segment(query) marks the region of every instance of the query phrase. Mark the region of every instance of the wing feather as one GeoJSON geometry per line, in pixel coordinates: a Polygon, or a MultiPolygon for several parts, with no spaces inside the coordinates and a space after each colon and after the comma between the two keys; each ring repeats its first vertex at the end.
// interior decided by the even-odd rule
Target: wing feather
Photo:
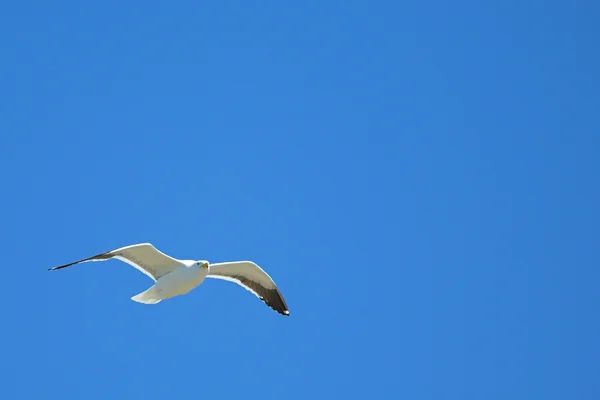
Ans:
{"type": "Polygon", "coordinates": [[[238,261],[236,262],[229,262],[210,264],[209,271],[207,277],[211,278],[220,279],[236,283],[249,291],[259,298],[267,305],[282,315],[289,316],[289,310],[283,297],[272,278],[261,268],[256,264],[250,261],[238,261]]]}
{"type": "Polygon", "coordinates": [[[180,261],[163,253],[157,249],[150,243],[143,243],[123,247],[63,265],[51,268],[48,270],[57,270],[81,263],[97,261],[105,261],[109,259],[114,258],[129,264],[155,281],[161,277],[171,272],[175,269],[184,264],[180,261]]]}

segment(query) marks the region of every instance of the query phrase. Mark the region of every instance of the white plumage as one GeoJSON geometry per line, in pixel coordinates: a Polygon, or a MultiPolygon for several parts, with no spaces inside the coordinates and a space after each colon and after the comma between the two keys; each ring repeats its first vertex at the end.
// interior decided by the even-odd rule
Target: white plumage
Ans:
{"type": "Polygon", "coordinates": [[[51,268],[48,270],[57,270],[81,263],[92,261],[104,261],[114,258],[122,261],[134,267],[154,280],[155,284],[147,290],[132,297],[134,301],[146,304],[154,304],[169,298],[187,293],[202,283],[206,277],[231,281],[247,289],[273,309],[283,315],[289,315],[289,310],[285,301],[271,277],[262,268],[250,261],[243,261],[216,263],[212,264],[204,260],[178,260],[163,253],[149,243],[143,243],[123,247],[63,265],[51,268]]]}

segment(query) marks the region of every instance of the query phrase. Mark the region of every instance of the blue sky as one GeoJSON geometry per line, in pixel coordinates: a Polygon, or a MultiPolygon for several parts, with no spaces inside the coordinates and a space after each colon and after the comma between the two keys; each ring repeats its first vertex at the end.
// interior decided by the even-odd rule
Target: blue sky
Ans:
{"type": "Polygon", "coordinates": [[[594,2],[522,1],[294,2],[77,2],[5,2],[0,8],[2,47],[0,113],[0,211],[4,272],[1,291],[2,392],[12,398],[180,398],[511,399],[596,399],[600,397],[599,368],[599,161],[598,5],[594,2]],[[146,276],[118,261],[89,264],[51,273],[47,268],[125,245],[147,241],[179,259],[254,260],[272,275],[287,301],[292,316],[283,318],[234,283],[209,280],[190,294],[146,307],[129,299],[153,284],[146,276]]]}

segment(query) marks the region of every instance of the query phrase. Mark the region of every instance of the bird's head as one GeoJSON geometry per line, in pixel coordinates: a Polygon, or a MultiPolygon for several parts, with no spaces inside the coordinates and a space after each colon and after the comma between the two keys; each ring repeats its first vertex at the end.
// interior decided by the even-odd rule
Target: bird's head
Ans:
{"type": "Polygon", "coordinates": [[[200,260],[195,263],[201,268],[207,268],[207,270],[209,266],[209,262],[204,260],[200,260]]]}

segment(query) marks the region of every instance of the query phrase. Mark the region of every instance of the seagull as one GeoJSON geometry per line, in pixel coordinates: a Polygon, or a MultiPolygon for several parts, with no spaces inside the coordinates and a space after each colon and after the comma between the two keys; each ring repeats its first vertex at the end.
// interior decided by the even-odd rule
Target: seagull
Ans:
{"type": "Polygon", "coordinates": [[[104,261],[114,258],[132,266],[152,279],[155,283],[152,287],[132,297],[131,300],[145,304],[157,304],[163,300],[188,293],[203,282],[206,277],[224,280],[236,283],[249,291],[278,313],[285,316],[289,316],[289,310],[283,297],[271,277],[255,263],[250,261],[240,261],[216,263],[210,263],[205,260],[179,260],[165,254],[149,243],[140,243],[119,248],[67,264],[47,269],[57,270],[81,263],[95,261],[104,261]]]}

